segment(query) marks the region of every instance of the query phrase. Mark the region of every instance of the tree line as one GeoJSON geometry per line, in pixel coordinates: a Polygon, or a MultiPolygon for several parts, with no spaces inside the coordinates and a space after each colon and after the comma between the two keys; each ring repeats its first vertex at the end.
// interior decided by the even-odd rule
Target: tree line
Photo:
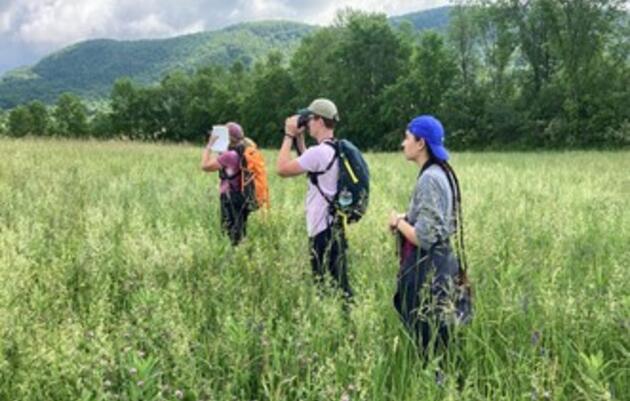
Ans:
{"type": "Polygon", "coordinates": [[[623,0],[463,0],[452,9],[447,35],[430,31],[416,32],[409,23],[393,28],[384,15],[350,10],[341,11],[331,26],[320,29],[304,39],[289,61],[276,51],[249,68],[237,61],[229,69],[210,65],[191,74],[173,70],[155,85],[141,86],[124,77],[115,82],[109,98],[90,111],[76,95],[64,93],[52,107],[35,101],[0,115],[0,132],[10,136],[39,135],[201,142],[212,124],[237,120],[261,146],[277,146],[285,118],[317,97],[328,97],[336,102],[342,119],[337,132],[364,149],[391,150],[399,146],[407,120],[420,113],[434,114],[444,122],[449,146],[457,149],[591,148],[630,146],[630,27],[623,0]]]}

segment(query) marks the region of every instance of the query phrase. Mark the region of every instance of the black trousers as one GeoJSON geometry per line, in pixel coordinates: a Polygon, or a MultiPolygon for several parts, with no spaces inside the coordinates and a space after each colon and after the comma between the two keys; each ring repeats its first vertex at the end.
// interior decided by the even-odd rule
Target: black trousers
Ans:
{"type": "Polygon", "coordinates": [[[349,283],[347,271],[347,242],[343,228],[338,224],[334,224],[310,239],[310,257],[311,265],[315,280],[319,286],[325,285],[326,279],[326,271],[330,274],[334,286],[341,290],[346,301],[351,301],[353,293],[349,283]]]}
{"type": "Polygon", "coordinates": [[[242,193],[238,192],[231,192],[228,194],[221,194],[220,200],[221,210],[221,223],[222,229],[229,237],[233,246],[237,246],[246,234],[246,225],[249,212],[246,206],[242,193]]]}

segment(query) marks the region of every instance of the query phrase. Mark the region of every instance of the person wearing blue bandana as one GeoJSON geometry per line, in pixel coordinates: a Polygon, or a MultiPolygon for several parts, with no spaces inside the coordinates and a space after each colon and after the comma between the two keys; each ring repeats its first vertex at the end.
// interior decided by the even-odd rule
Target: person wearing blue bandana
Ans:
{"type": "Polygon", "coordinates": [[[402,144],[404,157],[420,169],[406,213],[391,212],[389,219],[389,228],[398,240],[399,266],[397,281],[397,291],[394,297],[394,305],[404,324],[416,342],[425,357],[431,349],[446,349],[453,325],[467,323],[472,317],[471,294],[464,254],[460,188],[456,174],[448,162],[449,154],[444,145],[445,133],[441,121],[430,115],[421,115],[409,121],[402,144]],[[457,253],[452,249],[455,240],[457,253]]]}

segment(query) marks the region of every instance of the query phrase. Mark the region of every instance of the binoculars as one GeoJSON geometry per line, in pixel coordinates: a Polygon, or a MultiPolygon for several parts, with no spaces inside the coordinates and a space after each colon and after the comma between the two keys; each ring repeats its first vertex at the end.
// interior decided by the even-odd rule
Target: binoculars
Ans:
{"type": "Polygon", "coordinates": [[[298,113],[297,128],[301,129],[307,126],[309,118],[312,114],[312,113],[307,110],[302,110],[298,113]]]}

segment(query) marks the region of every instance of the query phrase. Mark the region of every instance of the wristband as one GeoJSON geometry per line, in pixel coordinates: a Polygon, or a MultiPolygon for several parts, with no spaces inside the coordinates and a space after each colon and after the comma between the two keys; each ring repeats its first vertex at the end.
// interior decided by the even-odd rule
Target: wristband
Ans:
{"type": "Polygon", "coordinates": [[[290,137],[288,138],[294,139],[295,137],[296,136],[286,133],[285,132],[285,137],[290,137]]]}

